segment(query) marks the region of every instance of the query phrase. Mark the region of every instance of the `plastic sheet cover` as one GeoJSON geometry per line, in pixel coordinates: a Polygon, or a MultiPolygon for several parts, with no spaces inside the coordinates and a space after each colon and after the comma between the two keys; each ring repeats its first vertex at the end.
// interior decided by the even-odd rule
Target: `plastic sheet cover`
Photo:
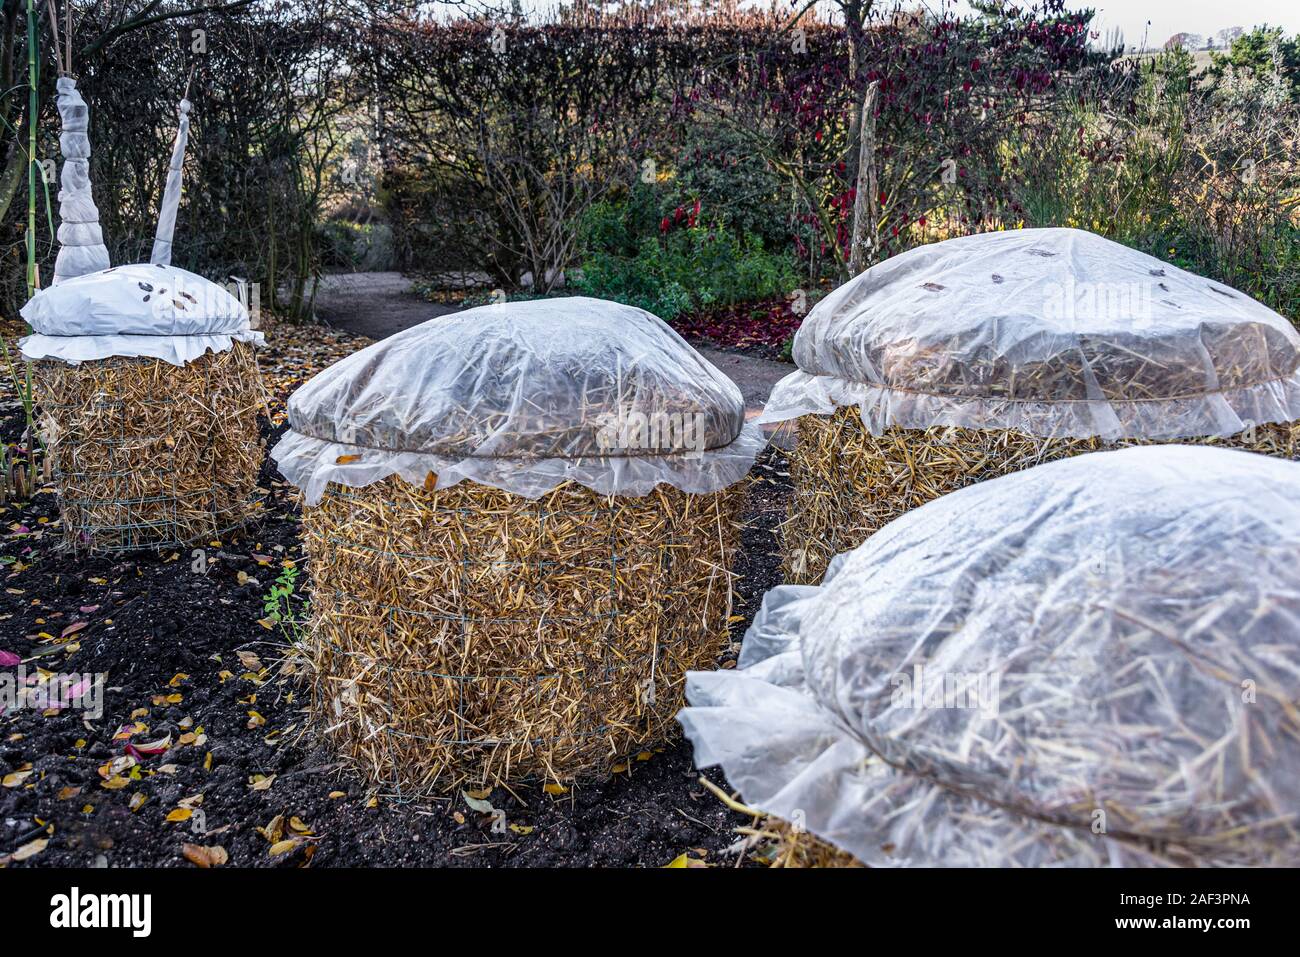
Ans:
{"type": "Polygon", "coordinates": [[[248,311],[236,296],[217,284],[179,267],[134,263],[84,275],[37,292],[20,312],[36,333],[22,340],[23,356],[30,360],[50,358],[73,363],[116,356],[150,356],[181,365],[211,351],[228,351],[233,341],[262,343],[263,335],[251,329],[248,311]]]}
{"type": "Polygon", "coordinates": [[[766,442],[759,427],[747,424],[741,391],[656,316],[634,307],[583,297],[488,305],[427,321],[344,358],[303,385],[289,399],[290,430],[271,453],[287,479],[304,490],[308,504],[316,504],[330,481],[358,488],[395,474],[420,485],[432,472],[440,489],[468,479],[534,499],[568,480],[605,494],[645,495],[661,482],[688,492],[713,492],[741,480],[766,442]]]}
{"type": "Polygon", "coordinates": [[[1300,336],[1287,319],[1241,292],[1087,232],[1068,228],[983,233],[918,247],[879,264],[837,289],[814,307],[795,336],[792,356],[800,369],[777,384],[759,421],[770,423],[856,404],[868,429],[878,435],[891,426],[921,430],[936,426],[1018,430],[1041,436],[1162,439],[1236,434],[1256,424],[1300,420],[1300,336]]]}
{"type": "Polygon", "coordinates": [[[1087,454],[982,483],[933,501],[895,520],[854,551],[837,557],[821,586],[781,586],[770,592],[744,641],[738,670],[688,674],[688,707],[679,715],[701,767],[719,765],[749,805],[796,823],[873,866],[1300,865],[1300,464],[1239,451],[1187,446],[1153,446],[1087,454]]]}

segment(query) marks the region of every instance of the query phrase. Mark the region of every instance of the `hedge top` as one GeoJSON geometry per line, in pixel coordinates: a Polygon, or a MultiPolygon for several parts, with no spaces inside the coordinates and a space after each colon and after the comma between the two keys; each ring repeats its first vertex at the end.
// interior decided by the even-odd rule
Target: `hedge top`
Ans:
{"type": "Polygon", "coordinates": [[[793,355],[800,370],[777,387],[761,421],[776,421],[859,402],[871,430],[949,426],[1021,430],[1036,435],[1151,439],[1234,434],[1257,423],[1300,419],[1300,336],[1288,320],[1243,293],[1088,232],[1071,229],[1031,229],[978,234],[918,247],[878,264],[836,290],[814,308],[795,337],[793,355]]]}
{"type": "Polygon", "coordinates": [[[432,475],[440,488],[467,478],[533,498],[569,479],[604,493],[646,495],[659,480],[691,492],[717,491],[743,477],[763,443],[759,429],[746,425],[741,391],[655,315],[637,308],[582,296],[490,305],[430,320],[353,354],[320,373],[294,393],[289,402],[290,434],[273,452],[284,474],[316,501],[329,480],[359,488],[395,473],[420,484],[432,475]]]}
{"type": "Polygon", "coordinates": [[[701,767],[719,763],[749,805],[789,820],[802,808],[808,828],[871,865],[905,863],[934,866],[1194,863],[1198,864],[1300,864],[1295,825],[1300,798],[1300,718],[1294,705],[1300,662],[1300,464],[1240,451],[1164,444],[1076,456],[968,487],[901,516],[833,564],[821,586],[782,586],[769,593],[745,641],[737,671],[689,675],[690,708],[681,715],[701,767]]]}

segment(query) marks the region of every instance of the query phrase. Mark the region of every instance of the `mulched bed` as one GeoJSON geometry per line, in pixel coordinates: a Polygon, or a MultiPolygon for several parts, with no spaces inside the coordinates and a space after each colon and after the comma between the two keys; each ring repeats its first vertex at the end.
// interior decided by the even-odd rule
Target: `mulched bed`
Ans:
{"type": "MultiPolygon", "coordinates": [[[[310,572],[299,551],[297,507],[270,462],[259,479],[269,501],[266,519],[246,536],[208,544],[199,563],[193,554],[168,553],[78,560],[58,552],[58,504],[47,490],[25,503],[0,507],[0,662],[62,673],[107,673],[103,715],[96,721],[78,712],[19,709],[0,718],[0,866],[190,866],[218,846],[231,866],[641,866],[735,864],[733,827],[744,822],[701,786],[683,742],[630,762],[605,782],[554,794],[534,789],[485,796],[505,819],[475,811],[461,795],[423,806],[378,798],[304,727],[302,665],[283,628],[269,618],[263,597],[288,568],[300,571],[299,594],[310,589],[310,572]]],[[[765,591],[779,582],[778,551],[772,530],[784,513],[789,490],[784,454],[770,449],[760,462],[747,517],[734,643],[720,665],[732,667],[741,636],[765,591]]],[[[283,401],[302,380],[367,341],[328,330],[275,327],[262,365],[276,396],[273,420],[264,424],[269,446],[283,429],[283,401]]],[[[0,441],[17,442],[23,424],[10,388],[0,386],[0,441]]]]}

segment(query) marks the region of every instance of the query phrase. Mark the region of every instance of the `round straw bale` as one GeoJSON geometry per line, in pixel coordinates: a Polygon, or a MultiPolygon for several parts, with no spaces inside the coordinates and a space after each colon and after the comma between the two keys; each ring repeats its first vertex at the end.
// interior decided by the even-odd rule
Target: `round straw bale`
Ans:
{"type": "Polygon", "coordinates": [[[662,485],[644,497],[605,496],[568,481],[535,500],[468,481],[439,490],[432,474],[422,488],[394,476],[360,489],[330,484],[320,505],[305,510],[303,528],[314,582],[311,654],[315,666],[311,709],[370,779],[396,796],[430,796],[467,783],[482,787],[525,780],[560,782],[607,775],[619,759],[662,743],[675,733],[686,670],[713,668],[726,640],[744,482],[708,494],[690,494],[662,485]]]}
{"type": "Polygon", "coordinates": [[[1096,438],[1041,438],[1016,430],[972,429],[937,427],[925,430],[890,427],[877,437],[863,427],[858,408],[849,406],[830,416],[805,415],[798,420],[796,447],[789,460],[793,492],[787,520],[779,527],[784,545],[783,566],[787,582],[809,584],[820,582],[832,557],[860,546],[870,535],[906,511],[965,486],[1058,459],[1094,451],[1131,446],[1174,443],[1236,448],[1289,459],[1300,458],[1300,423],[1266,424],[1227,438],[1189,438],[1159,442],[1137,439],[1106,441],[1096,438]]]}
{"type": "Polygon", "coordinates": [[[210,352],[180,367],[156,358],[113,357],[72,364],[48,359],[35,363],[37,396],[42,412],[42,430],[53,461],[55,484],[59,495],[65,545],[81,552],[111,552],[185,545],[205,541],[241,525],[260,514],[263,504],[256,485],[264,453],[257,416],[265,410],[264,394],[252,345],[236,341],[228,351],[210,352]]]}

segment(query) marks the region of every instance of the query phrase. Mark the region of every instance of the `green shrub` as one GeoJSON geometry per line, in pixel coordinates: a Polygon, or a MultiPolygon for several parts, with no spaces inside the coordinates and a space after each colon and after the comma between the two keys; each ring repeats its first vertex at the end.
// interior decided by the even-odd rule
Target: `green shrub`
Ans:
{"type": "Polygon", "coordinates": [[[789,254],[767,252],[752,233],[740,238],[717,228],[698,227],[676,230],[661,238],[644,237],[635,244],[635,255],[620,255],[605,251],[590,252],[575,287],[587,294],[640,306],[666,319],[700,308],[768,298],[784,293],[798,286],[795,262],[789,254]]]}

